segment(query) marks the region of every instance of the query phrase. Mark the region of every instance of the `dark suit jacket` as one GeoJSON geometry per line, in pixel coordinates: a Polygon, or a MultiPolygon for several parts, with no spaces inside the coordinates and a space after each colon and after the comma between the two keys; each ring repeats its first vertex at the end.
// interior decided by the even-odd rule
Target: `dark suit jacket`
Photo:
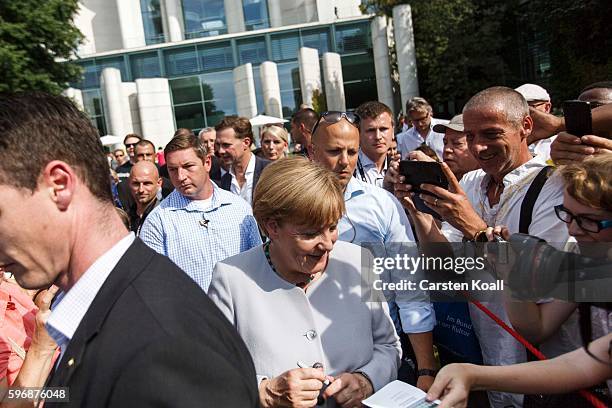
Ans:
{"type": "Polygon", "coordinates": [[[220,184],[221,176],[221,167],[220,165],[221,159],[213,155],[211,157],[211,168],[209,172],[210,179],[216,183],[218,185],[220,184]]]}
{"type": "MultiPolygon", "coordinates": [[[[253,191],[256,186],[262,171],[267,165],[271,163],[271,161],[255,156],[256,159],[253,180],[253,191]]],[[[232,177],[228,171],[221,179],[220,187],[230,192],[231,187],[231,183],[232,177]]]]}
{"type": "Polygon", "coordinates": [[[138,238],[121,259],[99,291],[68,346],[57,369],[52,374],[47,386],[68,386],[70,395],[70,404],[45,403],[45,407],[182,407],[257,407],[259,403],[255,369],[247,349],[235,330],[196,283],[167,258],[156,253],[138,238]]]}

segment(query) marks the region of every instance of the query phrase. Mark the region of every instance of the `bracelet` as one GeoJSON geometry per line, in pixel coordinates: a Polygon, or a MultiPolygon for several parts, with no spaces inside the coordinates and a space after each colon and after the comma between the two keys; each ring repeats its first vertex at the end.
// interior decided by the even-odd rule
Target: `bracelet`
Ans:
{"type": "Polygon", "coordinates": [[[486,234],[487,228],[480,230],[475,233],[472,239],[468,239],[464,237],[463,243],[464,242],[486,242],[489,240],[486,238],[486,234]]]}
{"type": "Polygon", "coordinates": [[[419,369],[417,372],[417,377],[426,376],[435,377],[437,374],[437,370],[429,369],[419,369]]]}

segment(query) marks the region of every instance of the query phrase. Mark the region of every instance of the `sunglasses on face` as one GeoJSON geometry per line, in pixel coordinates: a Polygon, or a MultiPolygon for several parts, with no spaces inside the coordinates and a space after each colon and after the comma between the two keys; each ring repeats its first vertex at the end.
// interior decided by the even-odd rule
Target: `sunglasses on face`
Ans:
{"type": "Polygon", "coordinates": [[[562,205],[558,205],[554,207],[557,217],[562,221],[568,224],[575,220],[579,227],[585,231],[595,233],[599,233],[602,229],[612,228],[612,220],[597,221],[583,216],[577,216],[573,214],[562,205]]]}
{"type": "Polygon", "coordinates": [[[344,118],[353,125],[358,128],[359,126],[360,118],[357,114],[350,112],[330,111],[322,113],[319,119],[313,128],[311,133],[314,135],[319,125],[323,120],[328,123],[333,124],[338,122],[344,118]]]}
{"type": "Polygon", "coordinates": [[[135,149],[135,147],[138,143],[139,142],[135,143],[125,144],[126,148],[134,147],[135,149]]]}

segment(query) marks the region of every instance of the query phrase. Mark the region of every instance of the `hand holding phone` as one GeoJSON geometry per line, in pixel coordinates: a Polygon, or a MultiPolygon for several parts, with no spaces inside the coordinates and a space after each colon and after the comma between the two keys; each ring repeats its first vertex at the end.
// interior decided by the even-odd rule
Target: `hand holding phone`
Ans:
{"type": "Polygon", "coordinates": [[[419,193],[432,194],[419,188],[421,184],[432,184],[448,190],[449,186],[449,183],[447,178],[443,171],[442,166],[437,162],[429,162],[419,161],[401,160],[399,170],[401,175],[405,177],[405,183],[411,185],[414,192],[419,193]]]}

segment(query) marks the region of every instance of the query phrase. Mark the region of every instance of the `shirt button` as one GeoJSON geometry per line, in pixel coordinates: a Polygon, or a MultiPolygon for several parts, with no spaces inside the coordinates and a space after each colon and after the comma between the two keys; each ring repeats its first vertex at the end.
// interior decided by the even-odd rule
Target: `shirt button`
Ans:
{"type": "Polygon", "coordinates": [[[305,335],[308,340],[313,341],[317,336],[317,334],[315,330],[309,330],[305,335]]]}

